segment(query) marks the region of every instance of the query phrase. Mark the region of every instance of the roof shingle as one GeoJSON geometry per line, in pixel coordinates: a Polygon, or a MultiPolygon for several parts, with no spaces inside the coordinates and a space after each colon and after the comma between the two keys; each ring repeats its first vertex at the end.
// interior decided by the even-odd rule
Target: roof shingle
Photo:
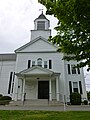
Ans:
{"type": "Polygon", "coordinates": [[[0,54],[0,61],[15,61],[16,59],[16,54],[12,53],[10,54],[0,54]]]}

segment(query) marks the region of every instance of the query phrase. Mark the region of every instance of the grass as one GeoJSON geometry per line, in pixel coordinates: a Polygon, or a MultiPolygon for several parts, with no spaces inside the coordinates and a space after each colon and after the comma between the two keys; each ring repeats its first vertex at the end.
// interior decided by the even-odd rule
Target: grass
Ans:
{"type": "Polygon", "coordinates": [[[0,112],[0,120],[90,120],[90,112],[88,111],[83,112],[85,111],[75,111],[71,112],[73,111],[62,112],[58,112],[44,111],[23,111],[15,110],[17,111],[13,110],[15,111],[11,110],[13,111],[5,110],[6,111],[2,110],[0,112]]]}

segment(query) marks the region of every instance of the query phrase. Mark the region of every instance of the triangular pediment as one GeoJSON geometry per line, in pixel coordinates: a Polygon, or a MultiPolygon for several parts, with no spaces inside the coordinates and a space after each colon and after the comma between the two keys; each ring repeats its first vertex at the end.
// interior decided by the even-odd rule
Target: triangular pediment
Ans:
{"type": "Polygon", "coordinates": [[[38,66],[33,66],[35,67],[32,67],[28,69],[24,70],[19,73],[16,74],[19,75],[26,75],[39,74],[49,74],[47,75],[51,74],[55,73],[54,72],[48,69],[38,66]]]}
{"type": "Polygon", "coordinates": [[[21,47],[14,51],[17,52],[46,52],[57,51],[57,47],[55,46],[51,43],[46,40],[46,39],[42,37],[39,37],[35,39],[21,47]]]}

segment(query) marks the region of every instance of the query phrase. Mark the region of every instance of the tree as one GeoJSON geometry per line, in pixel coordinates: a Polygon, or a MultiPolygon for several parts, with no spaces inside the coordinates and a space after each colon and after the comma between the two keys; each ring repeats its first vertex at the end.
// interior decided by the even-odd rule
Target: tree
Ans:
{"type": "Polygon", "coordinates": [[[88,67],[87,71],[88,70],[90,70],[90,0],[38,0],[39,2],[45,6],[46,6],[47,9],[46,14],[53,15],[58,19],[58,23],[56,27],[55,28],[57,31],[57,35],[54,37],[49,39],[53,44],[57,44],[59,46],[58,51],[61,52],[65,53],[65,55],[63,59],[67,60],[67,61],[71,60],[75,60],[79,61],[80,65],[79,63],[78,67],[83,67],[87,65],[88,67]]]}

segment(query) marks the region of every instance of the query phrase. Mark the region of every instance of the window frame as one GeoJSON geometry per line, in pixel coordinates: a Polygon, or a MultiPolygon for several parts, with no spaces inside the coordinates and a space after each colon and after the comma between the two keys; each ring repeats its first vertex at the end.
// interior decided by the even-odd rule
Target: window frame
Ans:
{"type": "Polygon", "coordinates": [[[35,66],[35,61],[32,61],[32,67],[35,66]],[[33,63],[34,63],[34,64],[33,65],[33,63]]]}
{"type": "Polygon", "coordinates": [[[45,21],[37,21],[37,30],[45,30],[45,21]]]}
{"type": "Polygon", "coordinates": [[[47,61],[44,61],[44,68],[47,68],[48,66],[48,65],[47,61]]]}
{"type": "Polygon", "coordinates": [[[38,58],[37,61],[37,66],[43,67],[42,66],[42,58],[38,58]]]}
{"type": "Polygon", "coordinates": [[[74,82],[73,83],[73,92],[77,92],[78,94],[79,91],[78,86],[78,82],[74,82]],[[76,85],[74,84],[76,83],[76,85]]]}
{"type": "Polygon", "coordinates": [[[71,70],[72,74],[77,74],[77,71],[74,64],[71,64],[71,70]]]}

